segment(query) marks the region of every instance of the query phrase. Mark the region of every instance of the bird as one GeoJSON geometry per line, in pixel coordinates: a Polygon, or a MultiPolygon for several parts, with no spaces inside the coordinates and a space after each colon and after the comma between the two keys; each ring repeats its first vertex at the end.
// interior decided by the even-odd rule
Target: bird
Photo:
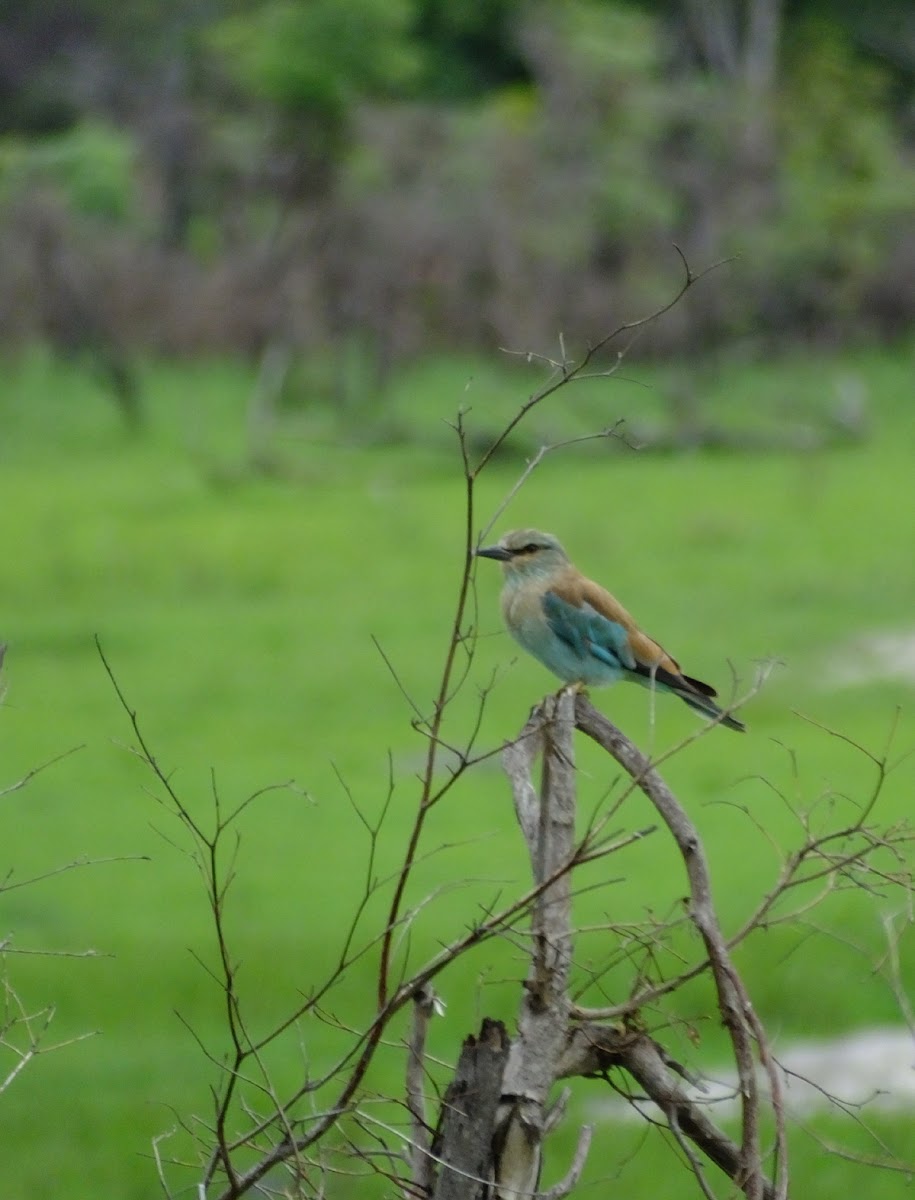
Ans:
{"type": "Polygon", "coordinates": [[[622,679],[674,694],[702,715],[736,731],[745,731],[745,724],[715,704],[716,690],[710,685],[683,673],[678,663],[658,643],[641,630],[634,619],[612,594],[582,574],[573,564],[555,536],[531,528],[508,532],[495,545],[476,549],[476,556],[500,561],[503,569],[502,612],[509,633],[524,649],[566,683],[581,687],[609,685],[622,679]]]}

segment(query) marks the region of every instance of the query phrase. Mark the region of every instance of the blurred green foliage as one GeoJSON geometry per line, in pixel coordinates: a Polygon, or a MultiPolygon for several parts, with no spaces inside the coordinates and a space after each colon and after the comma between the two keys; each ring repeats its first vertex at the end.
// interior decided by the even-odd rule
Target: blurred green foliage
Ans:
{"type": "Polygon", "coordinates": [[[30,199],[38,185],[58,192],[57,245],[106,263],[95,297],[119,296],[100,322],[119,346],[179,353],[260,349],[275,337],[312,350],[362,339],[376,347],[378,379],[431,347],[485,352],[503,344],[538,349],[561,329],[598,337],[608,313],[632,315],[668,290],[674,241],[697,267],[733,254],[743,263],[736,281],[711,281],[704,301],[652,343],[658,354],[689,353],[751,330],[764,339],[833,342],[853,336],[895,337],[910,321],[915,301],[915,216],[910,115],[915,63],[905,6],[865,7],[808,0],[780,7],[771,48],[738,6],[613,0],[489,0],[478,4],[425,0],[219,0],[205,9],[179,0],[157,8],[132,0],[117,8],[79,0],[64,22],[50,0],[0,18],[26,72],[0,67],[0,96],[9,98],[3,173],[9,234],[0,240],[0,271],[17,282],[10,339],[53,335],[57,271],[36,279],[30,199]],[[86,211],[122,225],[118,254],[108,254],[106,233],[78,227],[86,211]]]}
{"type": "Polygon", "coordinates": [[[895,248],[915,212],[915,165],[901,152],[889,97],[891,78],[885,66],[856,57],[848,41],[833,27],[819,21],[804,26],[788,60],[784,88],[778,100],[781,143],[780,203],[768,227],[764,226],[755,257],[767,257],[774,285],[804,293],[825,320],[837,307],[851,313],[861,307],[867,287],[895,248]],[[828,290],[814,298],[815,281],[828,282],[828,290]]]}
{"type": "Polygon", "coordinates": [[[417,50],[409,37],[414,16],[414,0],[352,0],[343,6],[338,0],[310,0],[306,5],[292,0],[269,0],[245,12],[228,17],[213,27],[209,40],[229,71],[256,96],[278,106],[287,113],[318,111],[335,120],[343,116],[352,106],[367,95],[405,87],[417,72],[417,50]]]}
{"type": "Polygon", "coordinates": [[[104,121],[87,119],[64,131],[34,139],[12,134],[0,138],[0,198],[6,199],[27,194],[30,189],[53,190],[74,213],[121,225],[136,217],[136,171],[137,147],[128,132],[104,121]]]}

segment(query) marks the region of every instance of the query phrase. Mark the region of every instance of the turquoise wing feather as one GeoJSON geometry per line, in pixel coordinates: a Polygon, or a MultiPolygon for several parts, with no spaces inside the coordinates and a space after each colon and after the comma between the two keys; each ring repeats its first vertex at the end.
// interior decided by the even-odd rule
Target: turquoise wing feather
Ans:
{"type": "Polygon", "coordinates": [[[632,670],[637,666],[629,644],[628,633],[624,626],[605,617],[587,603],[580,606],[573,605],[552,591],[545,591],[542,600],[542,605],[550,630],[574,653],[584,662],[590,655],[614,670],[632,670]]]}

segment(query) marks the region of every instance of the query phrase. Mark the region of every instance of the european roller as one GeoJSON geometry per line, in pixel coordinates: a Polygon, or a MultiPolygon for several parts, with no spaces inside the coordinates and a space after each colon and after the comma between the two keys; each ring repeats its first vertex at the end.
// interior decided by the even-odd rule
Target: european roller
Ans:
{"type": "Polygon", "coordinates": [[[500,561],[505,576],[501,602],[505,625],[518,643],[565,683],[589,686],[609,685],[623,679],[676,695],[698,712],[734,730],[744,731],[745,725],[715,704],[716,689],[681,672],[679,664],[656,642],[642,631],[627,610],[606,590],[580,573],[572,564],[556,537],[531,528],[507,533],[498,544],[478,550],[476,555],[500,561]]]}

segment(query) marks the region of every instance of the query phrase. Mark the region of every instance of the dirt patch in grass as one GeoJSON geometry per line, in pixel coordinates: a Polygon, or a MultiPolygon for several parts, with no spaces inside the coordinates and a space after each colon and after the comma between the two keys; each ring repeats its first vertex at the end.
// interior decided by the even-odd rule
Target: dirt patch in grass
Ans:
{"type": "Polygon", "coordinates": [[[856,640],[831,659],[829,676],[831,685],[844,687],[888,679],[898,680],[915,684],[915,630],[873,633],[856,640]]]}

